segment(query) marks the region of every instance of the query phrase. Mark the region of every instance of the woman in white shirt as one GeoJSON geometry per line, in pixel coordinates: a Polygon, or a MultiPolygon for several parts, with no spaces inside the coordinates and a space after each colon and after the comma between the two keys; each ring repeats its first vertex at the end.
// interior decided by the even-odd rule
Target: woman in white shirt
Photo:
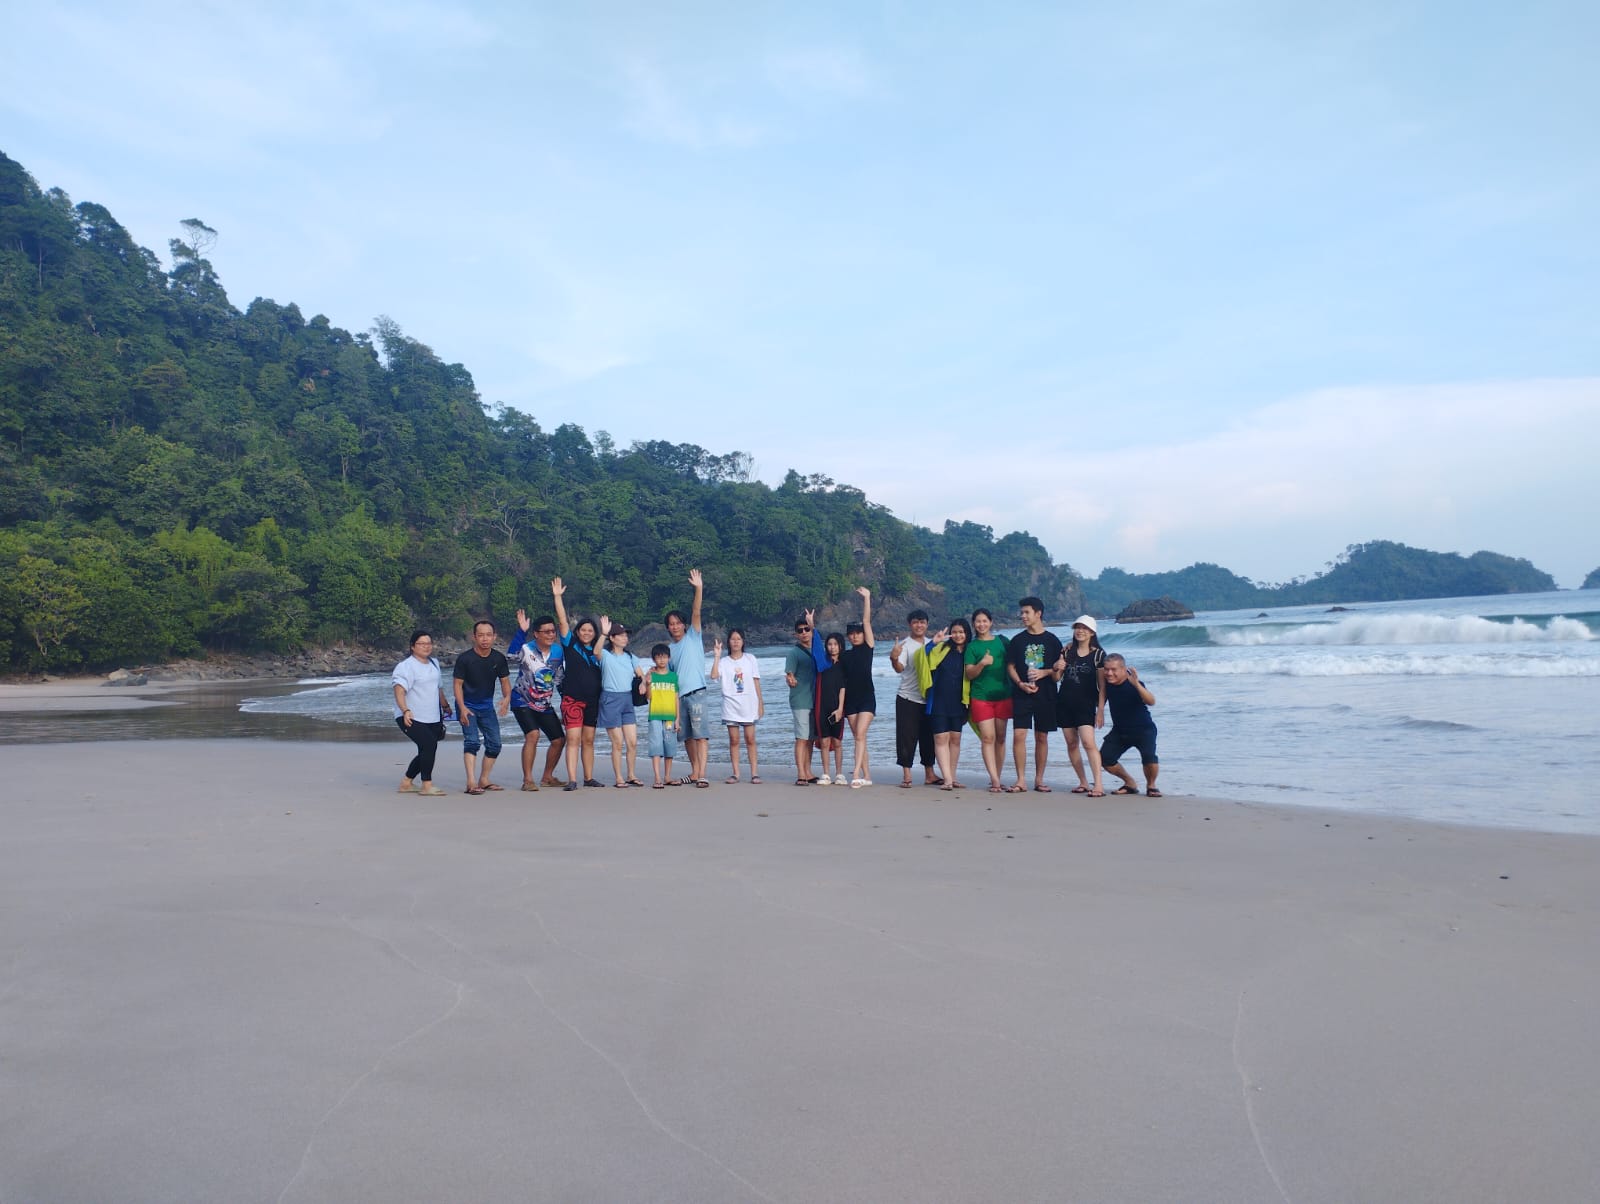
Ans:
{"type": "Polygon", "coordinates": [[[739,753],[741,734],[749,759],[752,784],[759,784],[756,725],[764,715],[759,666],[755,657],[745,651],[745,638],[742,629],[735,627],[728,632],[728,656],[723,658],[721,640],[714,642],[714,658],[709,677],[719,682],[721,688],[723,721],[728,727],[732,776],[727,779],[729,784],[740,781],[740,758],[739,753]]]}
{"type": "Polygon", "coordinates": [[[392,674],[395,720],[400,730],[416,744],[418,751],[407,767],[399,790],[431,796],[443,795],[449,792],[435,787],[432,782],[437,746],[445,734],[444,719],[450,716],[450,709],[442,689],[439,665],[432,657],[433,641],[429,632],[418,630],[412,634],[410,642],[411,654],[396,666],[392,674]],[[419,777],[422,783],[419,791],[413,783],[419,777]]]}

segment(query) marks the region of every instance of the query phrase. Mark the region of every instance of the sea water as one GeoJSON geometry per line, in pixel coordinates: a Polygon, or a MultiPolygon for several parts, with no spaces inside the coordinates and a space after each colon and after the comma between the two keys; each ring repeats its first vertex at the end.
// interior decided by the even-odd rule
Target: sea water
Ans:
{"type": "MultiPolygon", "coordinates": [[[[1103,622],[1103,647],[1125,656],[1157,699],[1161,788],[1172,799],[1198,795],[1538,830],[1600,833],[1595,787],[1600,780],[1600,590],[1380,603],[1207,612],[1182,622],[1127,626],[1103,622]]],[[[311,719],[322,733],[403,740],[393,727],[389,678],[379,675],[310,683],[296,692],[252,695],[239,708],[249,716],[311,719]]],[[[767,713],[757,729],[763,779],[776,785],[793,782],[792,738],[781,647],[755,648],[767,713]]],[[[894,699],[897,681],[881,639],[874,675],[879,711],[869,736],[873,777],[879,789],[901,780],[894,762],[894,699]]],[[[961,777],[979,796],[987,782],[975,733],[963,739],[961,777]]],[[[1061,735],[1052,736],[1047,780],[1062,793],[1075,783],[1061,735]]],[[[727,777],[729,751],[724,729],[713,727],[710,777],[727,777]]],[[[597,777],[611,782],[606,735],[597,736],[597,777]]],[[[521,738],[513,719],[505,720],[509,759],[521,738]]],[[[1012,780],[1008,731],[1006,782],[1012,780]]]]}

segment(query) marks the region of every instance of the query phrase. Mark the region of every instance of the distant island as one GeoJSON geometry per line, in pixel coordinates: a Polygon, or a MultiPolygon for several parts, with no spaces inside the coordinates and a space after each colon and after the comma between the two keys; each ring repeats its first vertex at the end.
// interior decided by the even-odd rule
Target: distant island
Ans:
{"type": "Polygon", "coordinates": [[[1585,590],[1600,589],[1600,568],[1597,568],[1589,573],[1584,580],[1580,588],[1585,590]]]}
{"type": "Polygon", "coordinates": [[[1469,556],[1423,550],[1386,540],[1348,546],[1321,574],[1271,586],[1253,582],[1215,564],[1201,563],[1174,572],[1134,575],[1113,567],[1082,583],[1087,606],[1098,615],[1111,615],[1135,600],[1170,595],[1197,610],[1222,610],[1321,603],[1360,602],[1549,591],[1558,588],[1553,578],[1526,561],[1482,550],[1469,556]]]}
{"type": "Polygon", "coordinates": [[[386,317],[358,334],[264,297],[237,309],[205,255],[219,233],[197,217],[180,222],[167,269],[100,205],[41,188],[21,165],[0,153],[0,673],[66,672],[229,656],[260,671],[326,662],[319,650],[340,649],[338,665],[398,658],[414,625],[458,641],[481,616],[508,626],[519,606],[544,611],[553,575],[568,580],[567,607],[645,624],[689,600],[688,569],[706,573],[708,628],[745,625],[752,642],[777,642],[803,607],[816,607],[830,624],[854,613],[853,588],[871,586],[882,624],[895,625],[918,604],[941,617],[991,606],[1006,626],[1020,596],[1040,595],[1053,624],[1168,593],[1198,609],[1553,589],[1554,581],[1525,562],[1481,551],[1467,558],[1382,543],[1355,545],[1314,579],[1262,586],[1210,564],[1143,576],[1112,568],[1087,581],[1028,534],[954,521],[937,530],[904,522],[853,486],[791,468],[776,487],[754,479],[750,455],[655,439],[617,446],[609,433],[564,423],[549,431],[520,409],[485,407],[465,366],[445,363],[386,317]]]}

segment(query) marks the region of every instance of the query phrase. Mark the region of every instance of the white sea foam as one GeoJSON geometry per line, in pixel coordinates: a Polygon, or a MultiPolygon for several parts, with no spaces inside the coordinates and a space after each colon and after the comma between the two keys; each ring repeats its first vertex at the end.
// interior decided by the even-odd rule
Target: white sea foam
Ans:
{"type": "Polygon", "coordinates": [[[1510,623],[1496,622],[1476,616],[1449,616],[1414,613],[1351,616],[1331,623],[1309,623],[1286,629],[1225,629],[1213,631],[1216,646],[1227,647],[1287,645],[1306,646],[1385,646],[1427,644],[1506,644],[1510,643],[1592,641],[1597,634],[1581,621],[1555,615],[1545,627],[1516,617],[1510,623]]]}
{"type": "Polygon", "coordinates": [[[1600,658],[1560,656],[1538,657],[1513,657],[1467,653],[1438,655],[1327,653],[1158,662],[1164,671],[1177,674],[1283,676],[1307,677],[1396,676],[1591,677],[1600,677],[1600,658]]]}

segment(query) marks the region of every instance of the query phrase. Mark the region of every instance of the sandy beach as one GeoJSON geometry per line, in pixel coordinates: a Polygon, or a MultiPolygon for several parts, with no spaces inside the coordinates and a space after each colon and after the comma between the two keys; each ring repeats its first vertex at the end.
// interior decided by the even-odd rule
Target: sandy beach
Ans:
{"type": "Polygon", "coordinates": [[[441,756],[442,799],[395,793],[409,747],[237,739],[6,747],[0,879],[0,1197],[6,1200],[941,1201],[1578,1201],[1599,1195],[1595,925],[1600,889],[1595,838],[1456,828],[1182,797],[1159,800],[721,785],[707,789],[461,794],[458,757],[441,756]]]}

